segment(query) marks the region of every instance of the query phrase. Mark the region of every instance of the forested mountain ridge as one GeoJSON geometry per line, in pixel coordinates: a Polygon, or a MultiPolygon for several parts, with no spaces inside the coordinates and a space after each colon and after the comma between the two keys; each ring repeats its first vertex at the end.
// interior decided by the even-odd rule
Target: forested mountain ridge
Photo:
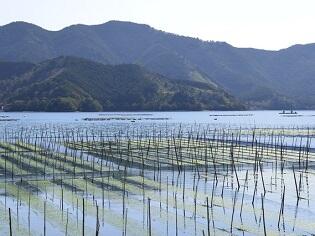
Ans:
{"type": "Polygon", "coordinates": [[[171,80],[155,73],[149,72],[141,66],[129,64],[115,65],[106,65],[85,59],[73,57],[59,57],[36,64],[24,63],[0,62],[0,67],[3,71],[0,75],[0,100],[6,111],[126,111],[149,110],[227,110],[245,109],[243,105],[223,90],[212,84],[207,82],[171,80]],[[19,73],[15,68],[21,68],[19,73]]]}
{"type": "Polygon", "coordinates": [[[60,56],[73,56],[85,58],[107,64],[138,64],[153,72],[158,73],[174,80],[209,81],[220,86],[225,90],[248,104],[252,108],[286,108],[292,105],[296,108],[315,108],[315,84],[314,80],[315,74],[315,44],[303,45],[296,45],[289,48],[277,51],[270,51],[246,48],[236,48],[224,42],[210,42],[163,32],[152,28],[150,26],[128,22],[111,21],[104,24],[91,26],[83,25],[73,25],[58,31],[49,31],[34,25],[22,22],[16,22],[0,27],[0,59],[8,61],[29,61],[35,63],[60,56]]]}

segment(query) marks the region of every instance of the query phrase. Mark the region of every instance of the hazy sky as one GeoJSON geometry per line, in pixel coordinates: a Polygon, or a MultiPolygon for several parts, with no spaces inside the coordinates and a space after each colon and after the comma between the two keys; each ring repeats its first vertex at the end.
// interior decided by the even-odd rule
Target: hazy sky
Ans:
{"type": "Polygon", "coordinates": [[[315,0],[0,0],[0,26],[15,21],[23,21],[30,22],[51,30],[57,30],[70,25],[79,23],[88,24],[98,24],[113,20],[122,20],[148,24],[158,29],[183,35],[198,37],[205,40],[225,41],[239,47],[251,47],[269,49],[277,49],[284,48],[297,43],[308,43],[315,42],[315,0]]]}

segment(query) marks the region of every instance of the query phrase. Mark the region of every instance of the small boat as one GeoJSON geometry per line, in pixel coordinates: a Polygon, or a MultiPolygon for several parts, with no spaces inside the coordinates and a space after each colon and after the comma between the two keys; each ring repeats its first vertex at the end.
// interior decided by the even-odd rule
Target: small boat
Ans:
{"type": "Polygon", "coordinates": [[[285,115],[283,114],[288,115],[294,115],[299,114],[295,111],[293,111],[292,107],[290,111],[288,111],[284,110],[278,114],[285,115]]]}

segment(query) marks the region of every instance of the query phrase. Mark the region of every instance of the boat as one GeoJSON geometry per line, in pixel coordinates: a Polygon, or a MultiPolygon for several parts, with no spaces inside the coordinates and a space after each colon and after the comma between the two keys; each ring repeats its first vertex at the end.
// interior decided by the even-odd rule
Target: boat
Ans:
{"type": "Polygon", "coordinates": [[[292,107],[291,110],[288,111],[284,110],[278,114],[285,115],[283,114],[288,115],[294,115],[299,114],[295,111],[293,111],[292,107]]]}

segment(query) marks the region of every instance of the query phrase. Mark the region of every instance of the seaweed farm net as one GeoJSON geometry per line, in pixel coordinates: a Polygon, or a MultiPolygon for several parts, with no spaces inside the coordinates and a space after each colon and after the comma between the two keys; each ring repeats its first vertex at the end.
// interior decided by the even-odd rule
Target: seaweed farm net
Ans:
{"type": "Polygon", "coordinates": [[[184,235],[262,235],[281,234],[311,235],[315,233],[315,218],[314,165],[315,155],[312,145],[313,129],[302,128],[274,129],[212,128],[208,125],[172,126],[168,125],[148,126],[138,128],[104,127],[77,128],[62,126],[40,126],[16,129],[7,129],[0,134],[0,206],[2,213],[0,217],[0,235],[184,235]]]}

